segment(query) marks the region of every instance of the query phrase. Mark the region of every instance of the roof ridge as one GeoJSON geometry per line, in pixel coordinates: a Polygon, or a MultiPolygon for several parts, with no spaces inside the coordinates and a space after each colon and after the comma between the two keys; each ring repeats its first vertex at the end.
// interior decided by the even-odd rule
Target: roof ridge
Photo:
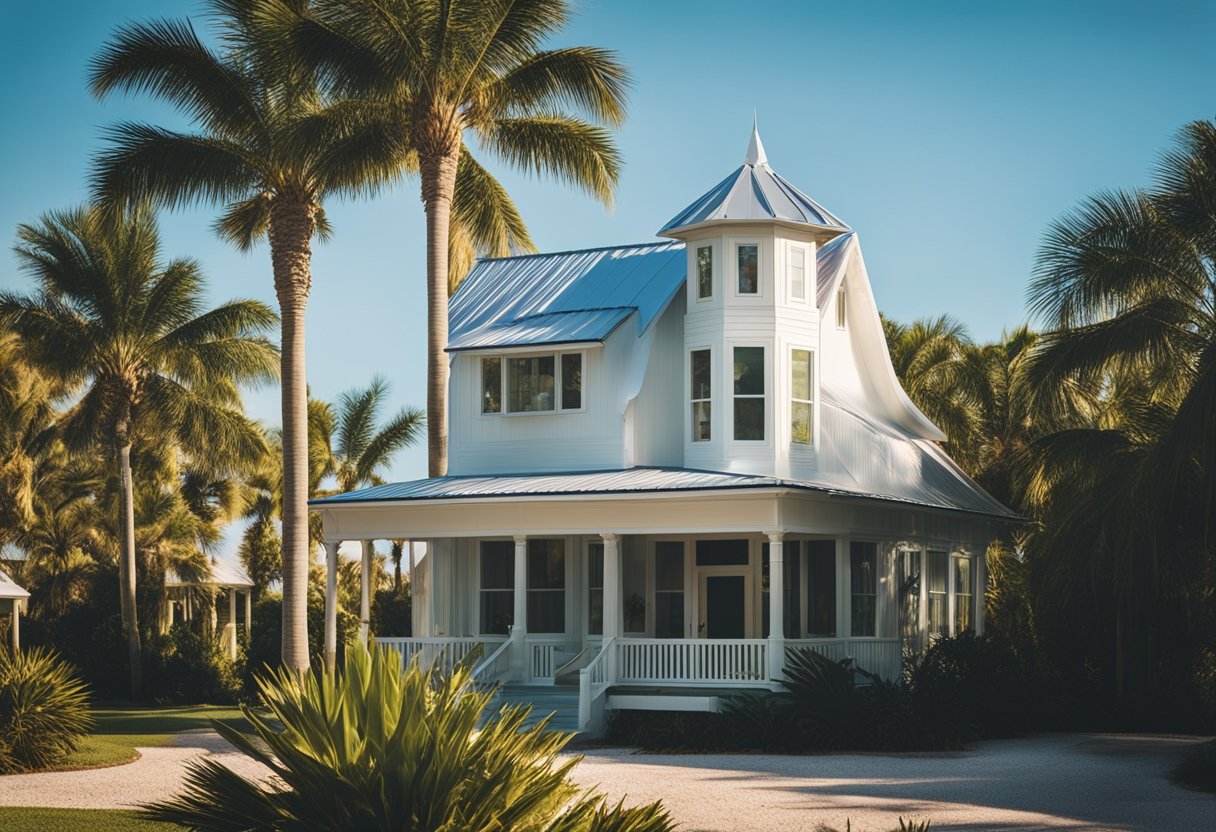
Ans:
{"type": "Polygon", "coordinates": [[[511,255],[503,257],[478,257],[476,262],[494,262],[510,260],[519,260],[537,257],[548,257],[564,255],[629,249],[656,246],[667,246],[684,245],[682,241],[660,239],[647,242],[593,247],[556,251],[537,252],[526,254],[511,255]]]}

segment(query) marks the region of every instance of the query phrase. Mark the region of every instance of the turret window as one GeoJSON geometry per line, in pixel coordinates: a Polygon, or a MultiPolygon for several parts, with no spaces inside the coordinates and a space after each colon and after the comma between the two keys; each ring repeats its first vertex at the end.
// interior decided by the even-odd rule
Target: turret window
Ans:
{"type": "Polygon", "coordinates": [[[690,372],[691,386],[690,391],[691,409],[692,441],[697,442],[711,441],[711,393],[712,389],[711,354],[709,349],[701,349],[690,352],[690,372]]]}
{"type": "Polygon", "coordinates": [[[806,301],[806,260],[807,254],[806,249],[799,246],[789,248],[789,282],[791,299],[797,301],[806,301]]]}
{"type": "Polygon", "coordinates": [[[738,294],[759,294],[758,245],[754,244],[739,244],[737,250],[738,294]]]}
{"type": "Polygon", "coordinates": [[[713,294],[713,247],[708,245],[696,248],[696,272],[697,300],[704,300],[712,298],[713,294]]]}
{"type": "Polygon", "coordinates": [[[764,347],[734,347],[734,439],[738,441],[763,441],[765,437],[765,394],[764,347]]]}
{"type": "Polygon", "coordinates": [[[813,352],[806,350],[794,349],[791,353],[791,440],[794,445],[813,445],[814,423],[814,367],[813,352]]]}

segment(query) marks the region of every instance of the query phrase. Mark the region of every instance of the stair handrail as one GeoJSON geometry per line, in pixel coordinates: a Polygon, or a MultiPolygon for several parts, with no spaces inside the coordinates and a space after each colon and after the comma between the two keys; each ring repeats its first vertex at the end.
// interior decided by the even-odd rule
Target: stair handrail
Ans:
{"type": "Polygon", "coordinates": [[[601,649],[594,659],[579,671],[579,731],[586,731],[590,722],[594,703],[612,685],[612,665],[609,660],[614,646],[615,636],[604,640],[601,649]]]}
{"type": "Polygon", "coordinates": [[[507,638],[487,657],[474,667],[471,676],[470,681],[474,684],[481,682],[482,674],[492,669],[499,660],[506,654],[508,654],[512,643],[511,639],[507,638]]]}

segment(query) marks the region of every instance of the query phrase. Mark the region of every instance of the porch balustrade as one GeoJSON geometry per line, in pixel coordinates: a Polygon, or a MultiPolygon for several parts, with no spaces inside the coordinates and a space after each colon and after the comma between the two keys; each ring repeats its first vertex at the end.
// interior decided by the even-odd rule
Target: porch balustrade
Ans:
{"type": "Polygon", "coordinates": [[[856,639],[808,639],[786,640],[785,644],[787,651],[795,648],[812,650],[833,661],[851,658],[856,666],[889,681],[899,679],[902,669],[902,641],[898,638],[858,638],[856,639]]]}
{"type": "Polygon", "coordinates": [[[488,655],[501,645],[501,640],[493,640],[474,638],[453,638],[433,637],[431,638],[376,638],[376,644],[388,647],[401,655],[403,666],[407,666],[416,659],[421,667],[428,669],[436,669],[443,673],[450,673],[480,646],[488,655]]]}
{"type": "Polygon", "coordinates": [[[767,664],[768,642],[756,639],[722,640],[651,639],[619,639],[614,643],[617,654],[616,683],[629,684],[767,686],[769,673],[767,664]]]}

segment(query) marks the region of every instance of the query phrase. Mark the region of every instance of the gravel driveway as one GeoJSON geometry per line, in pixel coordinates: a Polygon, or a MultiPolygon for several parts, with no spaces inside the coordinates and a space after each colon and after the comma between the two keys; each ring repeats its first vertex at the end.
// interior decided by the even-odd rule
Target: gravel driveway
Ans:
{"type": "MultiPolygon", "coordinates": [[[[781,756],[771,755],[662,755],[633,753],[630,749],[591,749],[575,772],[576,780],[633,803],[662,799],[685,832],[704,830],[814,830],[820,823],[843,830],[848,819],[856,832],[885,832],[901,817],[931,819],[933,830],[1189,830],[1216,831],[1216,797],[1176,788],[1164,776],[1179,752],[1196,738],[1135,735],[1052,735],[1027,739],[980,743],[971,751],[949,754],[781,756]]],[[[124,808],[169,796],[179,788],[185,761],[209,753],[247,776],[265,776],[266,769],[232,749],[216,733],[200,732],[180,735],[174,747],[142,749],[143,756],[133,764],[89,771],[0,776],[0,805],[87,808],[124,808]]]]}

